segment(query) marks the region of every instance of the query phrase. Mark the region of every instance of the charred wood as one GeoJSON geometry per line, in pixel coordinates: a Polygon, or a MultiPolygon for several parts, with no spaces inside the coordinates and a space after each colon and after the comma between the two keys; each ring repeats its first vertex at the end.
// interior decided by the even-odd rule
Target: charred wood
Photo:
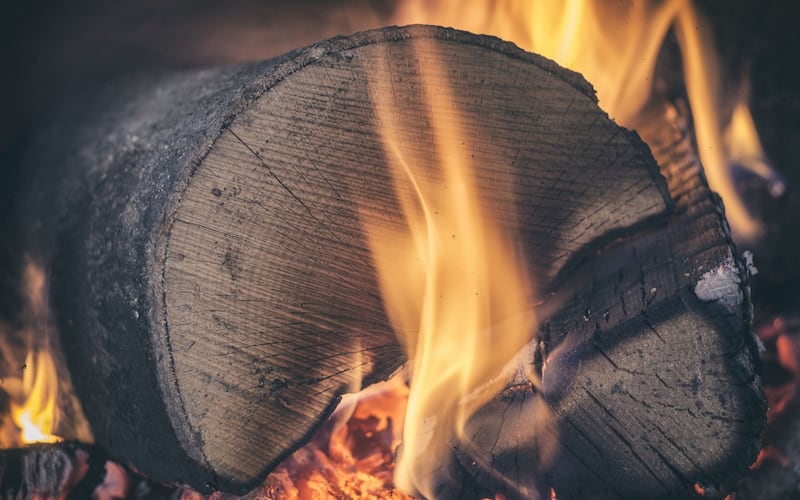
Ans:
{"type": "Polygon", "coordinates": [[[184,489],[153,483],[132,470],[114,462],[98,447],[75,442],[66,442],[54,444],[41,444],[15,449],[0,450],[0,497],[17,499],[52,499],[81,500],[92,498],[98,500],[124,499],[129,500],[176,500],[180,498],[184,489]]]}

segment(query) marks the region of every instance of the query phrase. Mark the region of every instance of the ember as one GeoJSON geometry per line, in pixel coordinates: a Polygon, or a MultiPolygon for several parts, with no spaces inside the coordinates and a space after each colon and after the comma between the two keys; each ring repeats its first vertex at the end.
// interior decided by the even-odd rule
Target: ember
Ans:
{"type": "Polygon", "coordinates": [[[348,498],[359,499],[380,498],[405,499],[411,497],[394,488],[395,455],[400,444],[408,392],[405,375],[401,373],[388,381],[371,386],[358,394],[345,396],[337,410],[317,433],[310,443],[282,463],[268,478],[265,485],[249,496],[255,498],[263,495],[268,498],[295,499],[318,498],[348,498]]]}

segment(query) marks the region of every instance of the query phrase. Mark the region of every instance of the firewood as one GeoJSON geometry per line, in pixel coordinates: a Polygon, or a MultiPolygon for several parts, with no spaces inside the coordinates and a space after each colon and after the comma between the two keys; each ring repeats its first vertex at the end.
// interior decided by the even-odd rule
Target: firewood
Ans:
{"type": "Polygon", "coordinates": [[[37,444],[22,448],[0,450],[0,497],[19,499],[52,499],[81,500],[91,498],[99,500],[107,500],[123,498],[134,500],[165,500],[182,498],[182,490],[178,487],[170,487],[153,483],[130,469],[110,461],[105,453],[96,446],[73,442],[50,444],[37,444]]]}
{"type": "MultiPolygon", "coordinates": [[[[553,485],[571,494],[584,480],[594,492],[598,470],[589,465],[602,459],[616,478],[637,461],[626,444],[669,419],[674,430],[706,425],[686,403],[695,389],[731,411],[725,415],[752,444],[748,417],[760,409],[740,394],[752,378],[751,352],[744,348],[746,303],[723,223],[714,203],[690,209],[678,225],[667,186],[647,148],[635,134],[617,127],[597,105],[592,88],[578,75],[498,39],[441,28],[420,26],[383,29],[322,42],[269,62],[229,68],[130,78],[71,102],[32,145],[24,163],[31,173],[18,209],[25,217],[21,239],[51,262],[53,308],[72,377],[98,443],[113,457],[164,483],[182,482],[205,492],[217,489],[242,493],[256,486],[275,465],[305,442],[348,388],[385,378],[405,361],[384,309],[360,218],[369,213],[391,228],[404,225],[380,140],[370,89],[381,88],[408,105],[393,112],[419,115],[418,128],[396,132],[414,137],[415,159],[436,158],[421,96],[418,64],[446,64],[454,98],[473,134],[462,142],[476,163],[485,204],[502,208],[513,197],[515,214],[499,213],[497,223],[517,232],[542,298],[575,289],[547,323],[543,390],[565,444],[592,441],[556,454],[566,469],[551,477],[553,485]],[[680,394],[673,407],[636,404],[632,397],[652,398],[655,390],[680,394]],[[642,394],[631,375],[661,369],[670,388],[653,386],[658,377],[650,372],[642,394]],[[595,371],[604,390],[590,396],[582,389],[595,371]],[[392,82],[375,82],[378,64],[391,64],[392,82]],[[610,412],[628,412],[619,425],[609,426],[610,412]],[[684,369],[706,363],[696,375],[684,369]]],[[[631,479],[671,486],[675,471],[704,458],[708,448],[720,467],[736,462],[730,427],[719,426],[720,434],[702,434],[694,447],[677,448],[668,436],[650,443],[661,465],[631,479]]],[[[547,489],[534,477],[530,487],[547,489]]]]}
{"type": "Polygon", "coordinates": [[[533,355],[521,357],[521,364],[537,362],[542,378],[537,388],[520,378],[477,415],[457,456],[463,464],[476,464],[476,457],[484,457],[481,471],[501,463],[528,464],[519,468],[499,467],[516,474],[486,482],[510,497],[528,498],[532,490],[541,497],[541,483],[556,490],[559,499],[608,498],[691,498],[702,490],[706,498],[721,498],[743,476],[756,457],[766,419],[764,393],[756,373],[757,343],[751,329],[746,267],[736,257],[718,199],[709,191],[688,135],[686,121],[676,107],[665,106],[663,115],[642,130],[667,180],[677,206],[667,222],[624,237],[585,261],[561,287],[571,294],[543,326],[537,345],[529,346],[533,355]],[[500,419],[495,416],[509,413],[514,417],[500,419]]]}

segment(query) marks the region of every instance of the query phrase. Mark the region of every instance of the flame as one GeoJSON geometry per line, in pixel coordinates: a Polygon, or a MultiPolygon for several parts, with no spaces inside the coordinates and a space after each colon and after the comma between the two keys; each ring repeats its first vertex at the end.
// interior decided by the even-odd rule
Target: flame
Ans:
{"type": "Polygon", "coordinates": [[[581,73],[595,86],[601,106],[622,124],[630,123],[650,97],[653,74],[657,57],[672,21],[684,1],[651,2],[641,1],[616,2],[569,0],[561,2],[539,1],[520,2],[513,0],[479,1],[466,2],[457,0],[434,2],[420,0],[401,4],[397,17],[403,21],[451,25],[468,31],[493,35],[514,42],[522,48],[552,59],[561,65],[581,73]]]}
{"type": "Polygon", "coordinates": [[[15,446],[33,443],[50,443],[62,440],[54,434],[58,422],[59,412],[58,402],[59,388],[56,366],[47,336],[49,332],[49,319],[47,315],[47,305],[46,276],[43,268],[31,262],[25,268],[23,277],[25,286],[24,292],[31,323],[20,335],[30,344],[20,376],[7,377],[0,381],[0,388],[8,394],[11,419],[19,434],[9,443],[15,446]]]}
{"type": "MultiPolygon", "coordinates": [[[[737,193],[730,167],[734,160],[726,155],[726,149],[723,140],[723,126],[717,113],[721,106],[719,92],[721,87],[719,65],[713,50],[713,40],[705,22],[696,12],[690,3],[676,19],[676,33],[682,49],[687,92],[693,115],[699,156],[711,188],[719,193],[725,203],[726,215],[733,231],[744,241],[753,241],[763,232],[760,222],[750,216],[743,200],[737,193]]],[[[757,137],[750,142],[759,143],[757,137]]]]}
{"type": "Polygon", "coordinates": [[[21,440],[23,444],[36,443],[48,443],[57,442],[62,440],[53,434],[57,423],[58,412],[56,403],[58,394],[56,369],[52,357],[45,351],[29,353],[26,360],[25,369],[22,380],[22,391],[24,395],[20,404],[11,399],[11,417],[21,432],[21,440]]]}
{"type": "MultiPolygon", "coordinates": [[[[531,337],[537,322],[529,307],[532,284],[519,278],[526,275],[511,235],[502,233],[491,223],[492,215],[481,208],[480,190],[474,180],[468,154],[461,145],[469,126],[455,108],[441,62],[419,62],[427,118],[434,136],[435,162],[421,157],[413,139],[411,119],[389,111],[406,109],[402,103],[394,102],[388,60],[373,73],[370,89],[378,117],[378,126],[390,165],[395,191],[408,228],[395,235],[363,216],[387,312],[408,352],[413,367],[403,443],[395,479],[401,489],[433,497],[432,478],[446,459],[452,439],[458,440],[471,413],[493,395],[500,382],[499,371],[531,337]],[[425,170],[432,168],[440,173],[432,176],[425,170]]],[[[723,99],[720,66],[711,30],[690,0],[638,1],[566,0],[562,2],[498,0],[411,0],[400,3],[393,21],[398,24],[424,23],[446,25],[469,31],[498,36],[583,74],[596,87],[599,103],[619,124],[634,129],[647,123],[646,109],[657,99],[666,99],[654,92],[656,64],[669,32],[675,33],[681,52],[686,93],[692,113],[698,150],[711,189],[721,194],[735,239],[751,243],[764,232],[761,223],[750,215],[733,182],[733,165],[745,167],[768,180],[777,195],[783,185],[766,160],[743,92],[729,117],[725,111],[731,103],[723,99]]],[[[418,47],[418,53],[430,53],[431,47],[418,47]]]]}
{"type": "Polygon", "coordinates": [[[786,188],[784,179],[775,172],[770,165],[763,150],[758,132],[746,100],[742,97],[734,108],[730,122],[724,133],[724,138],[727,157],[734,161],[740,166],[767,181],[769,190],[773,196],[779,196],[783,194],[786,188]]]}
{"type": "Polygon", "coordinates": [[[420,80],[423,84],[421,108],[426,110],[432,134],[433,152],[428,156],[417,143],[418,116],[396,111],[409,108],[409,102],[395,102],[389,60],[381,61],[371,73],[370,91],[375,107],[379,129],[405,225],[393,229],[364,213],[363,219],[387,312],[412,364],[411,384],[402,445],[394,480],[399,488],[433,498],[435,471],[447,463],[453,439],[459,437],[472,413],[502,388],[501,370],[519,352],[535,330],[536,322],[531,307],[531,286],[512,234],[503,232],[481,199],[467,145],[469,124],[460,115],[443,66],[429,41],[415,40],[415,52],[419,57],[420,80]]]}
{"type": "Polygon", "coordinates": [[[756,130],[742,125],[749,112],[746,102],[740,102],[729,125],[725,111],[718,58],[710,28],[690,0],[637,0],[608,1],[598,0],[532,1],[500,0],[410,0],[399,4],[394,21],[399,24],[421,23],[447,25],[473,32],[494,35],[552,59],[561,65],[581,73],[595,86],[601,107],[621,125],[635,129],[643,111],[652,98],[656,63],[659,53],[670,30],[676,33],[681,51],[687,94],[694,121],[700,159],[704,166],[710,187],[724,199],[728,219],[735,237],[743,242],[752,242],[764,232],[761,223],[750,215],[734,184],[731,166],[736,165],[739,152],[744,148],[760,161],[743,165],[766,179],[775,194],[782,192],[783,183],[764,160],[756,130]],[[726,135],[733,141],[725,144],[726,135]]]}

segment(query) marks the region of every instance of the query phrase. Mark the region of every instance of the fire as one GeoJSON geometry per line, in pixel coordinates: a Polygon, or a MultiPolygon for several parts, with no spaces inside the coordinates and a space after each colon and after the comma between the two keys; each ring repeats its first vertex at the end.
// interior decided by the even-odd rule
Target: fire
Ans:
{"type": "Polygon", "coordinates": [[[733,109],[730,123],[724,133],[727,157],[732,159],[739,165],[766,180],[771,193],[775,196],[779,196],[784,192],[786,187],[783,178],[773,171],[766,158],[751,112],[745,101],[741,99],[733,109]]]}
{"type": "Polygon", "coordinates": [[[717,53],[709,27],[691,0],[641,1],[566,0],[562,2],[539,0],[520,2],[513,0],[443,0],[436,2],[425,0],[401,2],[393,22],[400,24],[423,23],[451,26],[473,32],[494,35],[513,42],[522,48],[549,57],[563,66],[582,73],[595,87],[601,106],[621,125],[635,129],[643,111],[653,97],[654,72],[658,55],[670,30],[676,34],[681,51],[687,94],[694,122],[699,156],[704,166],[710,187],[724,199],[727,216],[735,237],[742,242],[752,242],[764,231],[760,223],[750,215],[733,183],[732,166],[757,167],[750,170],[766,179],[776,193],[781,191],[782,183],[766,162],[755,127],[742,126],[749,112],[746,102],[740,102],[731,120],[726,115],[717,53]],[[738,160],[743,147],[750,158],[760,160],[742,165],[738,160]]]}
{"type": "MultiPolygon", "coordinates": [[[[332,493],[351,493],[355,483],[331,468],[329,463],[346,464],[359,479],[358,488],[376,491],[390,484],[389,473],[401,489],[433,498],[435,472],[448,458],[452,441],[459,439],[471,414],[503,387],[502,370],[532,337],[538,321],[531,307],[534,288],[513,235],[499,229],[483,203],[468,152],[461,146],[470,125],[460,116],[449,92],[443,65],[432,58],[420,63],[425,109],[433,132],[434,158],[423,157],[417,147],[412,117],[391,112],[405,107],[393,101],[388,61],[371,76],[370,90],[404,225],[398,233],[381,226],[366,213],[362,214],[387,311],[411,359],[411,393],[398,384],[378,397],[363,396],[346,417],[335,416],[326,432],[330,440],[289,459],[311,464],[304,478],[293,478],[291,498],[332,493]],[[381,436],[385,445],[376,453],[358,457],[353,440],[362,435],[381,436]],[[402,444],[396,466],[391,465],[391,455],[397,452],[402,428],[402,444]],[[381,414],[387,399],[401,406],[381,414]],[[326,476],[316,484],[314,474],[326,476]]],[[[438,24],[498,36],[583,74],[595,86],[601,106],[622,125],[635,129],[652,99],[656,61],[668,33],[674,32],[680,46],[687,92],[700,154],[711,188],[722,195],[734,234],[744,242],[757,238],[764,229],[749,213],[735,189],[730,167],[736,163],[769,180],[778,192],[782,186],[768,165],[745,98],[738,99],[730,117],[725,115],[717,54],[707,25],[690,0],[639,1],[455,0],[411,0],[400,2],[393,22],[438,24]]],[[[21,376],[1,379],[0,387],[9,394],[11,414],[22,443],[58,441],[58,381],[50,344],[44,341],[30,347],[21,376]]],[[[42,268],[31,263],[26,269],[27,297],[38,327],[47,330],[46,279],[42,268]]],[[[419,54],[433,51],[420,43],[419,54]]]]}
{"type": "Polygon", "coordinates": [[[7,439],[14,446],[32,443],[50,443],[62,440],[54,434],[58,421],[59,413],[58,402],[59,390],[57,373],[51,347],[47,337],[49,325],[47,315],[46,277],[43,268],[30,262],[26,267],[24,275],[25,296],[32,321],[21,334],[30,344],[21,375],[8,377],[0,380],[0,388],[8,394],[11,418],[17,432],[15,438],[7,439]]]}
{"type": "Polygon", "coordinates": [[[53,434],[57,421],[57,377],[54,362],[47,352],[28,353],[22,380],[22,398],[12,398],[11,405],[11,416],[21,433],[21,440],[23,444],[42,442],[57,442],[61,439],[53,434]],[[15,399],[22,402],[18,404],[15,399]]]}
{"type": "Polygon", "coordinates": [[[442,62],[429,42],[415,41],[423,90],[420,105],[426,113],[432,132],[430,152],[419,146],[415,125],[421,117],[396,111],[410,104],[395,102],[389,61],[377,64],[369,87],[399,206],[405,220],[401,227],[389,228],[365,213],[362,218],[367,233],[386,310],[411,360],[411,389],[395,479],[398,488],[432,498],[436,471],[447,465],[453,440],[461,436],[470,415],[503,387],[500,372],[521,349],[535,331],[536,320],[531,307],[532,287],[513,235],[502,230],[483,202],[474,175],[478,165],[473,165],[465,143],[469,144],[469,124],[460,116],[442,62]]]}
{"type": "Polygon", "coordinates": [[[520,2],[509,0],[463,2],[453,0],[438,2],[415,1],[403,3],[397,17],[403,21],[449,25],[476,33],[490,34],[514,42],[522,48],[552,59],[561,65],[582,73],[596,88],[601,106],[622,124],[630,124],[649,99],[656,59],[676,13],[685,2],[676,1],[658,2],[613,2],[574,0],[559,2],[538,1],[520,2]]]}
{"type": "MultiPolygon", "coordinates": [[[[279,498],[288,500],[314,498],[389,498],[397,500],[411,499],[408,495],[393,489],[394,456],[400,443],[408,392],[404,373],[400,373],[388,381],[373,385],[358,393],[345,395],[340,405],[312,441],[281,464],[267,479],[266,483],[254,493],[253,498],[279,498]]],[[[210,500],[219,500],[222,496],[213,495],[210,500]]],[[[198,497],[184,496],[185,500],[193,500],[198,497]]]]}
{"type": "MultiPolygon", "coordinates": [[[[394,234],[363,217],[388,314],[411,359],[412,375],[403,441],[395,476],[396,485],[406,491],[434,497],[433,479],[446,462],[451,444],[461,438],[468,417],[497,392],[504,380],[498,374],[531,337],[538,322],[531,310],[533,284],[525,279],[527,275],[512,234],[503,233],[490,222],[493,215],[484,210],[469,157],[462,145],[470,127],[459,114],[448,91],[443,62],[419,57],[424,105],[433,135],[435,158],[423,158],[414,140],[412,118],[390,110],[404,109],[402,104],[394,101],[389,61],[375,71],[369,86],[397,197],[407,226],[394,234]]],[[[729,116],[730,102],[723,102],[718,56],[709,28],[690,0],[604,2],[579,0],[519,2],[515,1],[411,0],[400,3],[393,21],[398,24],[424,23],[444,25],[500,37],[581,73],[595,86],[600,104],[619,124],[634,129],[646,123],[646,109],[663,98],[654,93],[656,63],[669,34],[674,32],[680,48],[687,96],[692,114],[698,150],[710,187],[722,196],[734,238],[751,243],[764,232],[761,223],[751,216],[734,186],[733,165],[747,168],[768,180],[776,193],[780,191],[781,183],[766,161],[743,91],[729,116]]],[[[433,50],[420,44],[419,55],[433,50]]]]}

